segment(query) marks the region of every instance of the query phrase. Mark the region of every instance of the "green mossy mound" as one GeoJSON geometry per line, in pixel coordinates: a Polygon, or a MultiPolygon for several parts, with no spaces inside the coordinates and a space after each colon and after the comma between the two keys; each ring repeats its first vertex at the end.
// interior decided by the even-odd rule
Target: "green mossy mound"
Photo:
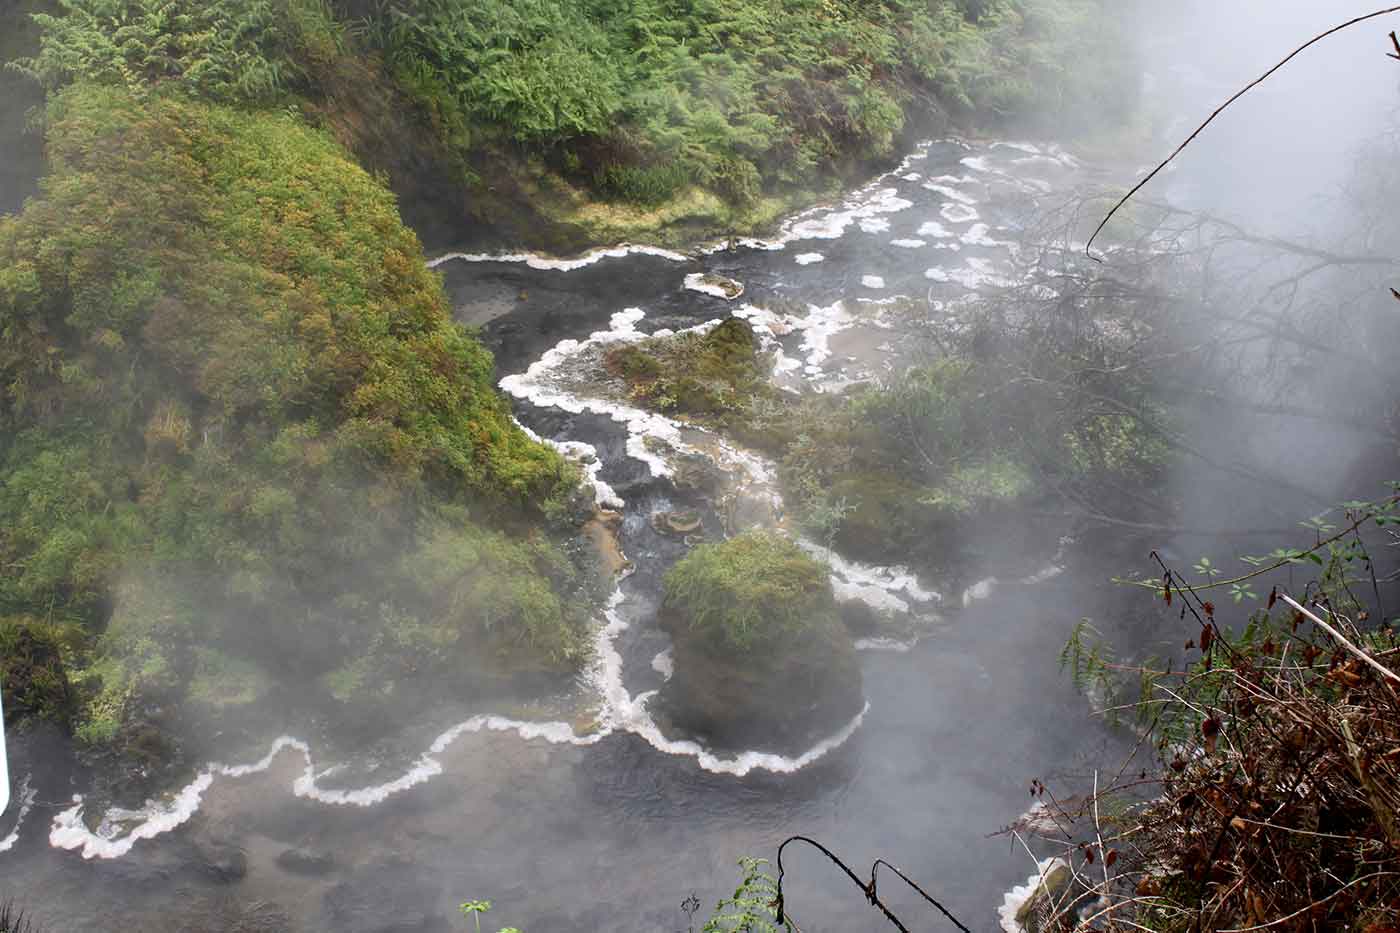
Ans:
{"type": "Polygon", "coordinates": [[[610,373],[626,382],[633,402],[650,409],[733,430],[747,424],[755,400],[773,398],[777,393],[769,381],[773,360],[759,351],[759,341],[749,322],[731,317],[704,333],[691,332],[618,345],[608,351],[603,362],[610,373]]]}
{"type": "Polygon", "coordinates": [[[133,708],[173,708],[192,690],[215,707],[255,699],[256,683],[232,690],[226,672],[252,669],[306,683],[354,663],[377,696],[401,677],[487,668],[506,658],[522,668],[568,671],[585,658],[591,585],[573,538],[583,500],[574,468],[520,431],[494,386],[493,360],[477,341],[452,324],[439,277],[425,266],[418,240],[400,221],[392,195],[327,136],[282,113],[250,113],[171,94],[78,84],[51,99],[47,128],[52,172],[22,214],[0,222],[0,559],[10,570],[0,581],[0,614],[29,614],[82,628],[85,708],[79,734],[98,744],[115,736],[133,708]]]}
{"type": "Polygon", "coordinates": [[[719,543],[699,546],[667,573],[661,624],[673,637],[675,672],[660,693],[660,709],[673,726],[726,747],[799,751],[840,729],[860,712],[863,702],[860,671],[850,638],[837,611],[826,567],[786,538],[768,532],[753,532],[719,543]]]}

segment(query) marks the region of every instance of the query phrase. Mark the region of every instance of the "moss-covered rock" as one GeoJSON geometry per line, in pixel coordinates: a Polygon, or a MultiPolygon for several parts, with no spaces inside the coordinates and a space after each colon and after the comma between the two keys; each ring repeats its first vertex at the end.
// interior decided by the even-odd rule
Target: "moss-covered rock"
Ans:
{"type": "Polygon", "coordinates": [[[754,399],[772,397],[776,392],[767,379],[772,367],[772,357],[761,353],[758,338],[749,322],[732,317],[705,332],[689,332],[618,345],[608,351],[603,360],[609,372],[626,383],[633,401],[647,408],[717,426],[734,427],[746,424],[754,399]]]}
{"type": "Polygon", "coordinates": [[[721,543],[699,546],[667,573],[661,624],[673,637],[675,672],[662,691],[658,707],[669,724],[723,746],[798,751],[831,734],[858,714],[863,704],[860,670],[849,636],[840,620],[826,568],[784,537],[756,531],[721,543]]]}

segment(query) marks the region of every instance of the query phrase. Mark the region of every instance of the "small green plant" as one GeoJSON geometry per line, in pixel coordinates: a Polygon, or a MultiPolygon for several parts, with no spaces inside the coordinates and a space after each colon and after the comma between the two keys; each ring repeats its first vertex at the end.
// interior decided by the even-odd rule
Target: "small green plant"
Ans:
{"type": "Polygon", "coordinates": [[[743,877],[733,895],[720,901],[715,912],[702,929],[702,933],[776,933],[795,929],[788,921],[778,922],[775,910],[777,883],[767,869],[768,861],[751,857],[739,859],[743,877]]]}
{"type": "MultiPolygon", "coordinates": [[[[475,933],[480,933],[481,929],[480,918],[481,914],[488,912],[492,907],[492,902],[488,900],[469,900],[459,905],[459,911],[465,916],[471,917],[475,924],[475,933]]],[[[496,933],[522,933],[517,927],[506,927],[500,929],[496,933]]]]}
{"type": "Polygon", "coordinates": [[[476,933],[480,933],[481,928],[480,921],[480,915],[490,910],[492,906],[491,900],[468,900],[459,905],[459,911],[466,917],[470,917],[474,920],[476,933]]]}

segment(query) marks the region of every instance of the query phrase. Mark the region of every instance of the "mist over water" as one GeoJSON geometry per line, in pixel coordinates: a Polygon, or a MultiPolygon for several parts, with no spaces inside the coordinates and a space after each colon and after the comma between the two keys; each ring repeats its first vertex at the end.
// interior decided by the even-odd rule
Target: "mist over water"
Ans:
{"type": "MultiPolygon", "coordinates": [[[[842,203],[791,218],[778,235],[701,255],[623,248],[563,261],[521,252],[446,252],[436,259],[462,322],[481,327],[521,423],[547,441],[594,456],[601,501],[624,509],[620,545],[635,566],[600,624],[597,665],[570,691],[521,716],[491,715],[467,703],[425,710],[409,728],[361,754],[330,755],[309,734],[259,737],[266,752],[210,769],[150,812],[112,814],[95,833],[82,824],[71,790],[15,774],[16,801],[0,822],[0,871],[50,929],[213,929],[257,921],[255,904],[274,904],[300,930],[454,929],[455,904],[471,896],[494,900],[493,920],[529,931],[682,929],[681,901],[694,890],[707,906],[731,890],[738,855],[768,855],[794,831],[827,841],[854,865],[885,857],[919,879],[975,931],[996,930],[1001,896],[1036,864],[1025,851],[989,836],[1025,810],[1029,778],[1077,777],[1118,763],[1131,736],[1102,727],[1055,663],[1073,623],[1120,605],[1106,577],[1127,568],[1076,556],[1073,540],[1012,527],[982,527],[966,545],[989,569],[942,593],[942,582],[833,559],[838,597],[915,606],[931,624],[921,641],[861,645],[867,712],[804,756],[671,743],[657,732],[644,699],[668,677],[668,639],[654,627],[660,575],[684,550],[649,523],[680,500],[648,438],[714,451],[675,422],[587,393],[575,366],[589,345],[705,326],[732,315],[781,324],[779,375],[830,391],[907,365],[886,309],[901,295],[950,304],[1017,280],[1020,239],[1038,210],[1079,187],[1122,186],[1139,167],[1072,156],[1074,140],[934,141],[842,203]],[[307,875],[278,862],[287,847],[334,854],[333,867],[307,875]],[[736,301],[695,288],[700,273],[720,274],[745,286],[736,301]],[[218,858],[230,846],[246,852],[247,874],[221,878],[218,858]]],[[[1144,196],[1314,247],[1347,240],[1358,154],[1393,123],[1400,64],[1386,58],[1381,26],[1372,23],[1312,50],[1217,121],[1144,196]]],[[[1390,440],[1298,418],[1206,412],[1185,430],[1198,443],[1267,462],[1278,474],[1318,492],[1314,503],[1192,463],[1171,479],[1184,533],[1154,543],[1181,559],[1238,552],[1241,540],[1211,536],[1235,528],[1277,529],[1353,493],[1390,440]]],[[[1143,13],[1146,106],[1158,141],[1173,145],[1228,96],[1314,32],[1370,7],[1356,3],[1193,2],[1143,13]]],[[[788,862],[788,904],[803,929],[877,929],[864,901],[815,856],[801,851],[788,862]]],[[[1246,248],[1220,259],[1234,300],[1273,301],[1246,248]]],[[[715,455],[763,486],[767,464],[733,447],[715,455]]],[[[1143,540],[1105,541],[1097,553],[1140,566],[1143,540]]],[[[890,892],[891,906],[926,930],[935,922],[912,896],[890,892]]],[[[1397,247],[1383,230],[1364,244],[1373,253],[1397,247]]],[[[1318,380],[1309,392],[1341,392],[1349,381],[1318,380]]]]}

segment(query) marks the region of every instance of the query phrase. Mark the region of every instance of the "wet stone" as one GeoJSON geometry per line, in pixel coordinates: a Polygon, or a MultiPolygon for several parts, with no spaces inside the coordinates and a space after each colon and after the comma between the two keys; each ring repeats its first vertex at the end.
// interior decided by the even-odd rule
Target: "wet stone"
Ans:
{"type": "Polygon", "coordinates": [[[311,876],[323,875],[335,869],[336,863],[334,855],[328,851],[312,848],[298,847],[286,849],[276,857],[277,865],[290,873],[311,876]]]}

